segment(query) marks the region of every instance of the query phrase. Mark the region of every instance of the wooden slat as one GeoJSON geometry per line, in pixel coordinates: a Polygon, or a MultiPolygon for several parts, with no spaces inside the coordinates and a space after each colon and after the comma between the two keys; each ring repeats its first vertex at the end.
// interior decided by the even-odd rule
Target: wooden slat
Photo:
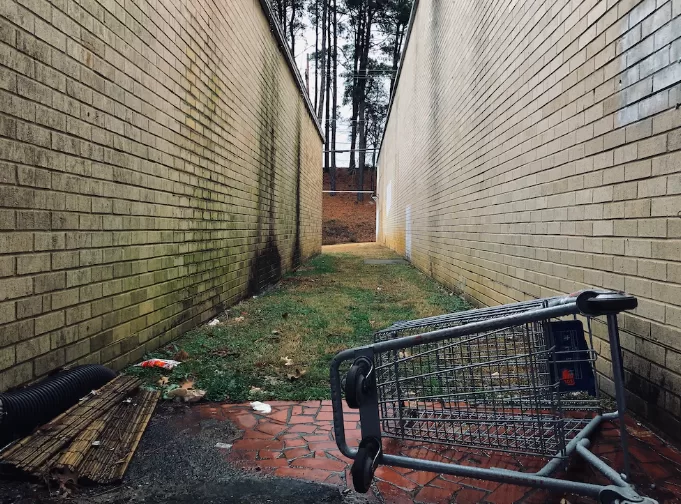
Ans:
{"type": "Polygon", "coordinates": [[[121,480],[130,462],[142,435],[150,419],[160,395],[157,391],[141,390],[136,396],[132,397],[130,404],[122,403],[115,409],[100,436],[100,446],[90,449],[78,470],[80,478],[99,483],[111,483],[121,480]]]}
{"type": "Polygon", "coordinates": [[[139,388],[140,380],[136,378],[127,376],[119,376],[102,387],[97,394],[75,405],[64,413],[39,429],[34,433],[0,454],[0,463],[12,465],[16,468],[35,475],[44,474],[45,464],[56,456],[73,442],[83,430],[98,418],[139,388]]]}
{"type": "Polygon", "coordinates": [[[81,480],[98,483],[109,483],[121,480],[131,460],[160,396],[159,391],[139,390],[140,381],[133,377],[119,376],[100,389],[97,394],[82,401],[29,436],[0,454],[0,464],[6,464],[45,480],[65,474],[81,480]]]}

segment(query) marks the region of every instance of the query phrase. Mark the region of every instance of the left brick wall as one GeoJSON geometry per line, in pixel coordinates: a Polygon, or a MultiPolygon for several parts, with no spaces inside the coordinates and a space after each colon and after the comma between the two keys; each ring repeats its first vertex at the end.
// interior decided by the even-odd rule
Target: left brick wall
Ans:
{"type": "Polygon", "coordinates": [[[254,0],[207,1],[173,0],[1,0],[0,5],[0,391],[19,385],[71,362],[101,362],[120,369],[275,279],[321,249],[322,136],[284,52],[270,28],[266,5],[254,0]]]}

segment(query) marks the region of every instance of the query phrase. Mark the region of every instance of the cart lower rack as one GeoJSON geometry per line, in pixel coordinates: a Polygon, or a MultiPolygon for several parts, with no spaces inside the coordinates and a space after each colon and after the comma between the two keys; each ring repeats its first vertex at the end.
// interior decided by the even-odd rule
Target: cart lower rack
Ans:
{"type": "Polygon", "coordinates": [[[341,452],[353,460],[352,473],[356,491],[367,492],[379,464],[529,486],[596,497],[603,503],[656,503],[639,495],[628,482],[629,465],[624,415],[625,409],[622,360],[616,314],[637,307],[637,298],[622,293],[595,291],[584,291],[570,296],[549,298],[398,323],[376,334],[374,344],[338,353],[331,365],[331,386],[336,441],[341,452]],[[382,441],[384,437],[435,443],[481,450],[537,456],[548,460],[536,474],[496,468],[486,469],[388,454],[383,452],[382,441]],[[593,347],[591,328],[592,318],[606,315],[618,411],[603,413],[598,395],[594,363],[597,357],[593,347]],[[624,460],[623,473],[619,473],[589,451],[589,437],[603,421],[619,421],[624,460]],[[612,482],[607,486],[562,480],[550,476],[575,452],[612,482]],[[345,439],[341,394],[344,388],[347,405],[360,411],[362,441],[357,449],[349,448],[345,439]]]}

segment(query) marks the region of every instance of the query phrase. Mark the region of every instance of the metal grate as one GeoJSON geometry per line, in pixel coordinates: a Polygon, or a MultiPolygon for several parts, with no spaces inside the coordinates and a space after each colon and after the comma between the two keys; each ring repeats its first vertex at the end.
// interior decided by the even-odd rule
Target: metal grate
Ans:
{"type": "MultiPolygon", "coordinates": [[[[596,356],[593,351],[580,348],[578,353],[562,348],[557,353],[551,321],[543,321],[468,335],[457,338],[374,354],[382,431],[388,437],[507,452],[545,456],[553,456],[563,451],[568,440],[578,433],[591,419],[590,412],[600,411],[598,399],[586,392],[563,392],[558,367],[569,360],[571,366],[586,365],[591,371],[596,356]]],[[[516,313],[542,307],[542,302],[528,302],[491,309],[476,310],[397,324],[375,335],[379,341],[516,313]]]]}

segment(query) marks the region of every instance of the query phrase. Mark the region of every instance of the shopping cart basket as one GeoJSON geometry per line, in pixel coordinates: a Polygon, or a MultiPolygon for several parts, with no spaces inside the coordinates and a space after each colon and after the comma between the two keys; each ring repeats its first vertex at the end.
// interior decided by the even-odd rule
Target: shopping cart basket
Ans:
{"type": "Polygon", "coordinates": [[[616,314],[637,307],[637,298],[623,293],[600,291],[583,291],[566,297],[555,297],[398,323],[376,334],[373,344],[339,353],[332,362],[330,376],[336,441],[341,452],[354,461],[351,472],[356,491],[367,492],[379,464],[535,487],[595,497],[602,503],[656,503],[639,495],[628,482],[629,462],[624,416],[625,408],[622,359],[616,314]],[[495,468],[481,468],[394,455],[383,452],[382,437],[533,456],[547,459],[542,469],[534,473],[495,468]],[[592,318],[606,315],[617,406],[617,411],[604,414],[598,394],[594,363],[596,359],[591,332],[592,318]],[[621,475],[589,450],[589,437],[604,420],[619,420],[624,466],[621,475]],[[608,486],[558,479],[550,476],[575,452],[611,481],[608,486]],[[348,407],[359,408],[362,438],[358,448],[350,448],[345,439],[342,398],[343,389],[348,407]]]}

